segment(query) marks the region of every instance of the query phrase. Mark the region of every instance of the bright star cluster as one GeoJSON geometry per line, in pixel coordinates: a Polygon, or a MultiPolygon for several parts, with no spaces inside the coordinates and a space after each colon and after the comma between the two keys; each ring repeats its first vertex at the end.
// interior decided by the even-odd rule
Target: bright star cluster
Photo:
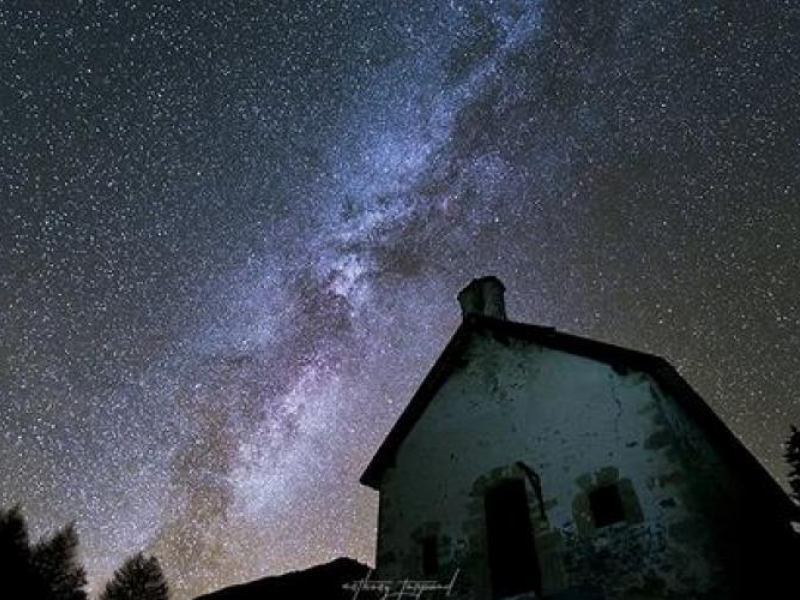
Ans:
{"type": "Polygon", "coordinates": [[[375,494],[358,485],[358,476],[459,322],[455,293],[474,276],[495,274],[506,282],[510,317],[661,354],[672,361],[742,439],[780,477],[781,445],[791,423],[800,423],[800,168],[800,7],[794,1],[718,2],[523,0],[420,2],[334,1],[70,1],[45,3],[9,0],[0,4],[0,505],[21,502],[37,535],[76,519],[85,563],[95,589],[127,555],[142,549],[160,556],[179,600],[227,585],[347,555],[372,563],[376,517],[375,494]]]}

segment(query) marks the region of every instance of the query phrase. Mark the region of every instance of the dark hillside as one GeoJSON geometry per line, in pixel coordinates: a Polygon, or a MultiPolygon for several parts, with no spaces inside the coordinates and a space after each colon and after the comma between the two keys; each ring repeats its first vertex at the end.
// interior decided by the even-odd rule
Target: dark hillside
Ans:
{"type": "Polygon", "coordinates": [[[307,569],[269,577],[247,583],[229,587],[199,597],[195,600],[275,600],[307,598],[314,598],[336,600],[352,599],[353,592],[342,588],[342,585],[362,578],[367,574],[369,567],[350,558],[340,557],[328,563],[311,567],[307,569]]]}

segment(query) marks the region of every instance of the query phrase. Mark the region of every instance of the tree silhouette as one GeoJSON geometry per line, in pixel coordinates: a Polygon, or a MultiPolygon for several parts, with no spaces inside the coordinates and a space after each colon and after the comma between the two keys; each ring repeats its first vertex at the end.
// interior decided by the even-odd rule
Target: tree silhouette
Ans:
{"type": "Polygon", "coordinates": [[[113,577],[107,584],[99,600],[167,600],[169,596],[169,589],[157,558],[153,556],[147,558],[140,552],[127,559],[115,573],[113,577]]]}
{"type": "Polygon", "coordinates": [[[0,567],[3,573],[3,586],[20,596],[28,592],[33,593],[32,586],[34,579],[31,564],[31,553],[26,521],[18,504],[9,510],[0,510],[0,567]]]}
{"type": "Polygon", "coordinates": [[[796,427],[792,426],[790,435],[785,445],[785,451],[784,456],[790,468],[789,477],[789,483],[792,490],[792,494],[795,499],[800,502],[800,431],[796,427]]]}
{"type": "Polygon", "coordinates": [[[87,596],[83,589],[86,584],[85,570],[78,564],[77,551],[78,540],[74,525],[68,525],[48,539],[42,540],[31,548],[26,521],[18,505],[8,510],[0,509],[0,567],[2,574],[2,598],[23,598],[27,600],[86,600],[87,596]]]}
{"type": "Polygon", "coordinates": [[[32,553],[32,562],[33,568],[46,593],[47,598],[54,600],[87,600],[87,595],[83,588],[87,582],[85,570],[78,562],[77,553],[78,539],[74,523],[70,523],[50,538],[41,541],[34,546],[32,553]]]}

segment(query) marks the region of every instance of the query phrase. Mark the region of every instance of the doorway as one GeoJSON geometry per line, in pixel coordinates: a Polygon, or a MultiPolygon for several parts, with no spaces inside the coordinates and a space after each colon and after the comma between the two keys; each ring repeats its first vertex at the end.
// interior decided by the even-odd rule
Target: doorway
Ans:
{"type": "Polygon", "coordinates": [[[541,595],[541,575],[530,518],[524,481],[520,479],[507,479],[499,483],[489,490],[485,497],[485,508],[487,535],[488,557],[492,595],[495,599],[531,591],[541,595]]]}

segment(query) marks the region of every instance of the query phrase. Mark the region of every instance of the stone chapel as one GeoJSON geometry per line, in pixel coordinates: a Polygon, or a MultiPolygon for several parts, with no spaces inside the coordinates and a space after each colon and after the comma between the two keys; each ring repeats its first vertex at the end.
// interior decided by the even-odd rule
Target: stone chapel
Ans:
{"type": "Polygon", "coordinates": [[[506,318],[503,283],[491,276],[472,281],[458,296],[464,319],[361,476],[361,482],[379,492],[378,529],[375,578],[447,581],[459,570],[450,597],[473,600],[523,598],[608,600],[782,598],[781,586],[788,564],[800,569],[791,521],[798,521],[798,509],[779,484],[667,361],[653,355],[506,318]]]}

